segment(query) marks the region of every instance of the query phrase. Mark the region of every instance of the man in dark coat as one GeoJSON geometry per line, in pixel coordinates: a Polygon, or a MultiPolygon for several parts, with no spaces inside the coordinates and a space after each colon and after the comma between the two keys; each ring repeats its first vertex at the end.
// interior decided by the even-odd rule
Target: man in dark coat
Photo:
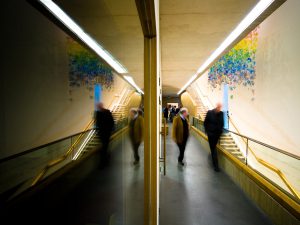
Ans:
{"type": "Polygon", "coordinates": [[[163,111],[164,115],[164,117],[166,120],[167,123],[168,121],[169,113],[170,105],[166,105],[166,106],[163,111]]]}
{"type": "Polygon", "coordinates": [[[214,170],[218,172],[219,170],[218,160],[216,146],[223,131],[224,122],[223,113],[221,110],[222,106],[222,104],[218,103],[215,109],[211,110],[208,111],[205,119],[204,124],[205,130],[207,134],[212,158],[214,169],[214,170]]]}
{"type": "Polygon", "coordinates": [[[185,149],[189,135],[189,128],[188,115],[188,111],[186,108],[182,108],[178,115],[174,118],[173,125],[172,137],[179,149],[178,163],[183,166],[184,166],[184,162],[183,161],[184,157],[185,149]]]}
{"type": "Polygon", "coordinates": [[[107,162],[108,158],[108,148],[112,131],[113,131],[114,125],[114,120],[112,114],[109,110],[104,108],[103,103],[98,103],[97,107],[97,111],[95,113],[95,120],[97,132],[102,144],[102,147],[100,151],[101,159],[101,164],[107,162]]]}
{"type": "Polygon", "coordinates": [[[181,107],[182,108],[180,104],[176,109],[175,114],[177,115],[180,111],[181,107]]]}

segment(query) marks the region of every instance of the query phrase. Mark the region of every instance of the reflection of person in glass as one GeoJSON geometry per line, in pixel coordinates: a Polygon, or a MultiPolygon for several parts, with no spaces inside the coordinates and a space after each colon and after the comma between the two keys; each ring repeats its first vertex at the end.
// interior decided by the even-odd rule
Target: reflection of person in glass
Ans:
{"type": "Polygon", "coordinates": [[[143,140],[143,132],[144,120],[142,116],[140,115],[136,109],[131,109],[130,112],[130,118],[129,129],[130,139],[132,144],[134,156],[134,165],[138,164],[140,159],[138,151],[138,149],[140,145],[143,140]]]}
{"type": "Polygon", "coordinates": [[[174,119],[173,124],[172,135],[173,139],[177,145],[179,149],[178,163],[183,166],[184,166],[183,160],[184,158],[184,154],[186,145],[189,135],[189,129],[188,114],[188,110],[185,108],[181,108],[180,112],[179,113],[174,119]]]}
{"type": "Polygon", "coordinates": [[[101,166],[103,166],[108,160],[108,147],[110,139],[111,134],[113,130],[114,124],[114,120],[112,114],[109,110],[104,108],[103,103],[98,103],[97,105],[97,109],[95,113],[95,118],[97,133],[100,139],[102,144],[102,148],[100,149],[101,161],[101,166]]]}
{"type": "Polygon", "coordinates": [[[207,134],[212,158],[214,169],[217,173],[219,170],[218,160],[216,146],[223,131],[224,122],[223,113],[221,110],[223,104],[219,103],[218,103],[215,109],[211,110],[208,111],[205,119],[204,124],[205,130],[207,134]]]}

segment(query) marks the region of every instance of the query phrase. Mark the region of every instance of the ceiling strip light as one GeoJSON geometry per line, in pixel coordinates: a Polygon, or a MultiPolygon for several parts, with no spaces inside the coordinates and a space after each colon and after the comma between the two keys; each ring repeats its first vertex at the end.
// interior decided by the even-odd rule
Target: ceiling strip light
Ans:
{"type": "Polygon", "coordinates": [[[121,74],[123,74],[128,73],[128,72],[125,67],[118,62],[113,56],[100,45],[86,33],[84,32],[82,28],[73,21],[62,9],[51,0],[38,0],[57,18],[80,39],[98,55],[104,60],[117,72],[121,74]]]}
{"type": "Polygon", "coordinates": [[[177,94],[178,95],[180,95],[183,91],[187,89],[188,85],[189,87],[197,77],[197,74],[194,74],[189,80],[181,89],[177,94]]]}
{"type": "Polygon", "coordinates": [[[123,75],[124,79],[128,81],[139,93],[144,95],[144,93],[136,84],[131,76],[124,75],[124,77],[123,75]]]}
{"type": "Polygon", "coordinates": [[[238,25],[221,44],[210,56],[199,68],[196,73],[182,88],[177,94],[180,95],[196,78],[204,72],[206,71],[207,67],[217,59],[237,38],[266,10],[274,1],[275,0],[260,0],[256,5],[247,15],[238,25]]]}

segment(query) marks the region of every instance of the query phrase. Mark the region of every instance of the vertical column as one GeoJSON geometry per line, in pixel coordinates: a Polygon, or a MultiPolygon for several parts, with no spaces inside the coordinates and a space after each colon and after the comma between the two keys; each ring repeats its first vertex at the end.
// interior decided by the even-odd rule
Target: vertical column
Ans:
{"type": "Polygon", "coordinates": [[[159,153],[158,142],[159,134],[158,119],[159,112],[158,114],[159,107],[158,109],[159,98],[158,93],[159,87],[157,71],[156,46],[156,37],[145,37],[144,41],[144,107],[145,111],[144,116],[145,121],[144,144],[144,191],[145,210],[144,215],[144,225],[158,225],[158,156],[159,153]]]}

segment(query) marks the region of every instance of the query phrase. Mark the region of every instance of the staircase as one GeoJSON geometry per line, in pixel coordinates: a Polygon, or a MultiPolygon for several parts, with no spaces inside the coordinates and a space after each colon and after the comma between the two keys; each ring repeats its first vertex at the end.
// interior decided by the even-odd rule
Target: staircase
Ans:
{"type": "MultiPolygon", "coordinates": [[[[196,81],[192,86],[193,87],[188,89],[189,94],[192,96],[196,104],[197,109],[196,112],[197,117],[201,120],[204,121],[208,110],[209,110],[209,105],[204,104],[202,100],[206,98],[203,96],[199,86],[196,81]]],[[[221,147],[222,147],[233,155],[237,158],[242,161],[245,161],[245,157],[241,151],[240,150],[233,137],[228,133],[223,133],[221,137],[220,138],[220,143],[221,147]]],[[[208,102],[210,101],[205,101],[208,102]]]]}
{"type": "Polygon", "coordinates": [[[124,88],[119,96],[115,96],[119,98],[115,100],[110,108],[111,111],[115,121],[117,121],[124,117],[124,116],[128,114],[128,108],[127,106],[130,100],[131,96],[133,92],[132,90],[124,88]]]}
{"type": "MultiPolygon", "coordinates": [[[[109,109],[112,113],[115,122],[118,121],[123,118],[128,114],[128,107],[127,107],[133,92],[131,89],[124,88],[121,92],[121,94],[114,96],[115,98],[112,102],[109,108],[109,109]]],[[[86,142],[83,145],[82,149],[79,148],[73,159],[74,160],[83,156],[88,152],[96,148],[100,145],[101,145],[101,142],[98,136],[95,131],[90,131],[86,138],[86,142]]]]}
{"type": "Polygon", "coordinates": [[[208,110],[209,110],[209,107],[204,104],[203,103],[200,96],[199,95],[199,94],[195,88],[190,88],[192,89],[188,89],[190,90],[188,91],[191,96],[194,100],[194,101],[196,104],[196,116],[200,119],[204,121],[208,110]]]}
{"type": "Polygon", "coordinates": [[[117,105],[116,105],[113,110],[112,113],[114,120],[117,121],[124,117],[126,115],[127,111],[127,105],[121,104],[117,105]]]}
{"type": "Polygon", "coordinates": [[[98,136],[98,134],[97,136],[95,132],[89,141],[88,141],[86,145],[82,151],[80,155],[80,157],[84,156],[86,153],[97,148],[101,145],[101,142],[98,136]]]}
{"type": "Polygon", "coordinates": [[[242,161],[245,161],[245,158],[231,135],[227,133],[223,133],[220,138],[220,143],[221,147],[222,147],[228,151],[242,161]]]}
{"type": "Polygon", "coordinates": [[[197,106],[197,112],[196,110],[197,115],[200,119],[204,121],[206,117],[207,112],[209,109],[208,107],[203,105],[202,103],[200,106],[197,106]]]}

